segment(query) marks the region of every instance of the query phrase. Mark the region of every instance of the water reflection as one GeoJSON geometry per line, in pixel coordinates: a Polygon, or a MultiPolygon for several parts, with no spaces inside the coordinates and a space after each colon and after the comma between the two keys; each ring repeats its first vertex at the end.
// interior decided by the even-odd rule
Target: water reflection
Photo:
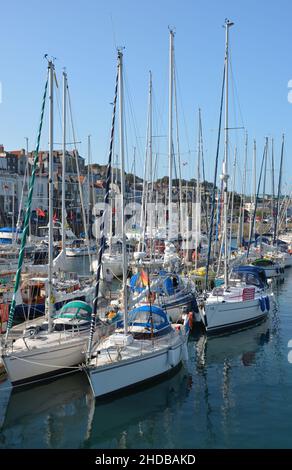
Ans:
{"type": "Polygon", "coordinates": [[[241,362],[244,366],[249,366],[255,363],[255,359],[256,353],[259,347],[270,341],[270,320],[266,319],[264,322],[254,327],[235,333],[218,337],[207,337],[203,335],[196,341],[197,364],[198,369],[217,363],[225,364],[229,360],[239,358],[241,362]]]}
{"type": "Polygon", "coordinates": [[[135,392],[105,403],[94,402],[86,376],[78,373],[30,389],[12,392],[11,396],[3,394],[2,385],[6,387],[7,382],[0,385],[0,448],[211,448],[273,447],[278,446],[291,447],[292,424],[292,404],[291,400],[292,368],[287,359],[287,341],[292,335],[292,320],[290,307],[292,299],[292,270],[290,284],[283,285],[279,305],[280,311],[271,310],[268,319],[255,327],[233,334],[211,338],[199,335],[189,339],[189,362],[173,377],[135,392]],[[3,425],[1,430],[1,408],[3,425]]]}
{"type": "Polygon", "coordinates": [[[123,448],[130,447],[138,439],[141,445],[155,447],[158,443],[157,436],[164,434],[163,442],[168,434],[168,440],[171,446],[172,436],[172,426],[170,422],[174,411],[189,392],[188,374],[183,367],[173,377],[123,397],[104,403],[95,402],[93,397],[85,374],[80,373],[72,374],[54,381],[27,389],[12,390],[4,415],[3,425],[0,431],[0,448],[79,448],[84,447],[105,448],[114,447],[123,448]]]}
{"type": "Polygon", "coordinates": [[[12,390],[8,404],[2,428],[0,432],[0,448],[67,448],[80,447],[87,432],[88,420],[90,409],[93,405],[90,389],[87,379],[83,374],[78,372],[58,379],[54,382],[46,383],[27,389],[12,390]]]}
{"type": "Polygon", "coordinates": [[[189,374],[183,366],[173,377],[162,381],[154,385],[149,385],[148,387],[106,403],[100,404],[96,402],[95,410],[89,435],[84,444],[85,447],[118,448],[168,446],[175,447],[175,443],[173,440],[173,417],[187,396],[192,385],[189,379],[189,374]]]}
{"type": "Polygon", "coordinates": [[[204,401],[204,412],[201,413],[204,423],[202,426],[204,430],[204,444],[201,446],[209,448],[218,446],[219,442],[224,442],[225,447],[232,446],[230,433],[233,410],[238,406],[237,399],[237,395],[234,389],[237,384],[237,377],[239,368],[248,368],[256,364],[257,356],[265,345],[270,341],[270,320],[268,319],[257,326],[235,333],[218,337],[211,337],[201,336],[193,344],[196,357],[196,374],[199,380],[199,395],[204,401]]]}

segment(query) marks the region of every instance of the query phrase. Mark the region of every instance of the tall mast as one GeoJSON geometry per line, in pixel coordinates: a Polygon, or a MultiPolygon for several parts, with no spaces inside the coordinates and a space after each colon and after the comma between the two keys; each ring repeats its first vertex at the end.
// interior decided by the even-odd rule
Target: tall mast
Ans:
{"type": "Polygon", "coordinates": [[[54,87],[54,65],[52,61],[49,61],[49,183],[49,217],[48,234],[49,238],[48,255],[48,329],[50,333],[52,329],[52,315],[53,311],[52,298],[52,278],[53,256],[53,138],[54,124],[53,120],[54,104],[54,99],[53,95],[54,87]]]}
{"type": "Polygon", "coordinates": [[[224,201],[224,227],[223,231],[224,237],[224,279],[225,287],[228,287],[228,257],[227,234],[227,227],[228,197],[228,177],[229,179],[228,170],[228,143],[229,145],[228,136],[228,96],[228,86],[229,52],[229,28],[234,24],[227,19],[225,21],[225,31],[226,35],[225,40],[225,130],[224,134],[225,134],[224,156],[222,176],[223,183],[224,201]]]}
{"type": "Polygon", "coordinates": [[[172,177],[173,155],[173,139],[172,135],[173,127],[173,51],[174,31],[170,29],[169,34],[169,111],[168,134],[168,147],[169,169],[169,177],[168,200],[168,239],[171,240],[172,224],[172,177]]]}
{"type": "Polygon", "coordinates": [[[13,182],[12,185],[12,219],[12,243],[13,245],[16,240],[16,234],[14,233],[14,229],[15,213],[14,215],[15,209],[15,182],[13,182]]]}
{"type": "Polygon", "coordinates": [[[134,220],[135,226],[135,230],[136,228],[136,222],[137,224],[136,215],[136,147],[134,147],[133,152],[133,199],[135,210],[134,208],[135,213],[134,220]]]}
{"type": "Polygon", "coordinates": [[[244,218],[245,212],[245,207],[244,209],[245,204],[246,186],[247,163],[248,151],[248,135],[246,132],[245,141],[245,152],[244,167],[243,184],[242,189],[243,187],[241,202],[240,222],[239,227],[239,243],[241,247],[244,236],[244,222],[245,216],[244,218]]]}
{"type": "MultiPolygon", "coordinates": [[[[30,174],[29,157],[29,141],[28,137],[25,137],[26,143],[26,148],[27,166],[27,183],[29,186],[30,174]]],[[[28,235],[30,241],[31,233],[31,219],[29,219],[29,228],[28,235]]],[[[27,193],[27,199],[28,197],[28,191],[27,193]]]]}
{"type": "Polygon", "coordinates": [[[121,171],[121,203],[122,237],[122,248],[123,270],[123,291],[124,313],[124,333],[127,334],[128,330],[128,317],[127,294],[127,270],[128,268],[127,257],[126,238],[124,226],[125,224],[125,200],[124,202],[125,194],[125,175],[124,152],[124,134],[123,111],[123,54],[120,49],[118,52],[119,70],[119,136],[121,171]]]}
{"type": "Polygon", "coordinates": [[[91,137],[92,136],[88,135],[88,169],[87,173],[88,185],[88,233],[90,233],[90,225],[91,203],[91,199],[92,193],[90,185],[90,176],[91,154],[91,137]]]}
{"type": "Polygon", "coordinates": [[[272,144],[271,155],[271,162],[272,168],[271,175],[272,191],[271,210],[271,215],[273,223],[273,227],[275,228],[274,208],[275,198],[275,191],[274,168],[274,140],[272,137],[271,146],[272,144]]]}
{"type": "Polygon", "coordinates": [[[96,283],[95,290],[95,294],[93,304],[93,308],[91,318],[90,332],[87,349],[87,361],[89,361],[91,356],[91,350],[93,341],[96,322],[97,311],[99,294],[100,278],[101,277],[102,261],[103,254],[105,250],[106,243],[105,224],[109,199],[110,188],[111,184],[112,167],[112,163],[114,152],[114,138],[115,132],[116,110],[117,97],[118,93],[118,89],[119,71],[117,70],[114,99],[113,104],[112,119],[110,139],[110,144],[107,168],[106,175],[106,181],[104,199],[104,203],[105,209],[102,215],[99,249],[98,253],[97,262],[96,283]]]}
{"type": "MultiPolygon", "coordinates": [[[[256,177],[256,141],[254,138],[253,149],[253,197],[251,197],[251,202],[253,205],[254,210],[255,212],[256,202],[257,182],[256,177]]],[[[252,227],[252,220],[253,218],[251,214],[251,210],[250,208],[249,220],[250,218],[249,237],[250,241],[251,239],[253,234],[251,233],[252,227]]]]}
{"type": "Polygon", "coordinates": [[[152,185],[153,183],[153,164],[152,143],[152,73],[153,72],[149,71],[149,132],[149,179],[151,190],[152,192],[153,188],[152,185]]]}
{"type": "Polygon", "coordinates": [[[177,154],[178,173],[179,185],[179,199],[178,203],[179,215],[179,230],[181,234],[185,231],[182,229],[183,213],[183,204],[182,199],[183,201],[182,182],[182,170],[180,149],[179,130],[178,112],[177,107],[178,109],[177,100],[177,92],[176,77],[175,68],[173,71],[174,94],[174,105],[176,124],[176,132],[177,154]]]}
{"type": "Polygon", "coordinates": [[[237,147],[235,147],[234,155],[233,170],[232,184],[231,195],[231,208],[230,223],[230,227],[229,246],[229,251],[228,253],[229,259],[228,261],[230,262],[232,243],[232,235],[233,223],[234,203],[235,184],[236,176],[237,155],[237,147]]]}
{"type": "Polygon", "coordinates": [[[152,74],[149,70],[149,80],[148,101],[147,124],[146,136],[145,155],[143,177],[143,185],[141,206],[140,221],[141,234],[138,249],[140,252],[143,248],[143,244],[146,248],[145,242],[146,232],[146,226],[149,221],[149,214],[147,214],[148,193],[149,189],[149,184],[151,184],[152,178],[152,74]]]}
{"type": "MultiPolygon", "coordinates": [[[[110,181],[110,193],[109,191],[110,197],[110,206],[109,225],[109,253],[111,256],[112,252],[112,246],[113,226],[113,217],[114,201],[114,197],[116,194],[114,191],[114,167],[111,172],[110,181]]],[[[119,180],[117,176],[116,181],[119,180]]],[[[113,142],[113,146],[114,148],[114,144],[113,142]]]]}
{"type": "Polygon", "coordinates": [[[197,170],[197,174],[196,195],[196,199],[197,207],[196,205],[195,226],[195,238],[196,252],[195,265],[195,269],[197,269],[198,250],[199,240],[200,234],[198,233],[199,231],[199,219],[198,221],[199,215],[199,207],[201,210],[201,193],[200,188],[201,170],[200,172],[201,164],[201,152],[202,148],[201,133],[201,110],[199,107],[199,125],[198,146],[198,151],[197,170]]]}
{"type": "Polygon", "coordinates": [[[150,241],[150,260],[152,257],[152,238],[153,234],[152,233],[153,229],[152,222],[152,206],[153,184],[153,164],[152,141],[152,73],[153,72],[149,71],[149,127],[148,131],[149,147],[149,175],[148,179],[149,183],[148,191],[147,191],[149,199],[150,205],[149,221],[150,241]]]}
{"type": "Polygon", "coordinates": [[[280,201],[281,193],[282,173],[283,160],[284,150],[284,135],[283,133],[282,138],[281,152],[280,163],[279,178],[278,183],[277,202],[276,216],[275,220],[274,239],[274,244],[277,243],[278,231],[278,221],[280,210],[280,201]]]}
{"type": "Polygon", "coordinates": [[[262,244],[263,226],[263,222],[265,215],[265,204],[266,192],[265,194],[266,188],[266,174],[267,168],[268,148],[268,139],[267,137],[266,144],[266,149],[264,167],[264,172],[263,189],[262,208],[261,226],[260,243],[260,254],[262,257],[262,244]]]}
{"type": "Polygon", "coordinates": [[[61,203],[62,211],[62,249],[64,253],[66,253],[65,248],[65,230],[66,218],[65,213],[66,215],[65,200],[65,185],[66,163],[66,109],[67,103],[66,105],[67,81],[67,75],[65,71],[63,73],[63,143],[62,141],[63,147],[63,152],[62,175],[62,199],[61,203]]]}
{"type": "MultiPolygon", "coordinates": [[[[203,140],[202,119],[201,112],[201,108],[199,108],[199,130],[200,150],[201,159],[202,171],[202,189],[204,194],[205,214],[205,219],[206,233],[208,233],[208,198],[206,192],[206,183],[205,172],[204,157],[203,140]]],[[[200,197],[200,201],[202,204],[202,192],[201,190],[200,197]]],[[[201,208],[200,211],[202,210],[201,208]]]]}
{"type": "Polygon", "coordinates": [[[68,101],[72,127],[73,141],[75,145],[75,148],[73,153],[75,158],[76,164],[77,176],[79,193],[81,208],[82,220],[85,234],[85,238],[88,252],[89,265],[91,266],[91,260],[90,245],[87,227],[86,215],[85,213],[83,193],[83,188],[82,186],[79,165],[79,154],[76,146],[77,142],[74,125],[73,126],[73,121],[71,101],[68,84],[68,79],[67,81],[67,82],[68,101]]]}
{"type": "MultiPolygon", "coordinates": [[[[134,204],[136,204],[136,147],[134,147],[133,162],[133,177],[134,195],[134,204]]],[[[135,212],[135,224],[136,222],[136,210],[135,212]]]]}

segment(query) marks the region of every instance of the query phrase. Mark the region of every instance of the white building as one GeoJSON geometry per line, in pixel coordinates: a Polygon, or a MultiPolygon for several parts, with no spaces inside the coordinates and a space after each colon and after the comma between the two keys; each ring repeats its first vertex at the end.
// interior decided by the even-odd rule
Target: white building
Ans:
{"type": "MultiPolygon", "coordinates": [[[[48,177],[44,175],[36,176],[35,175],[35,179],[32,200],[31,211],[35,211],[38,208],[44,211],[48,209],[48,177]]],[[[17,194],[18,204],[22,199],[22,209],[25,208],[28,196],[28,190],[29,182],[27,181],[23,185],[23,176],[18,175],[17,180],[17,194]],[[22,196],[23,191],[23,198],[22,196]]]]}
{"type": "Polygon", "coordinates": [[[13,175],[3,174],[0,173],[0,204],[3,212],[7,215],[13,211],[13,209],[17,210],[18,206],[17,199],[17,175],[13,175]]]}

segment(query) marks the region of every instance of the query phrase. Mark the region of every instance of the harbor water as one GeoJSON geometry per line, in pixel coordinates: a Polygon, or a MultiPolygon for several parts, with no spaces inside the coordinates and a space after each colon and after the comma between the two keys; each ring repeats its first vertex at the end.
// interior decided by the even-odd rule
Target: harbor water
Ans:
{"type": "Polygon", "coordinates": [[[182,368],[171,378],[103,403],[93,400],[86,376],[79,372],[67,375],[49,383],[43,383],[28,389],[9,390],[7,380],[0,383],[0,448],[93,448],[97,449],[166,448],[292,448],[292,364],[288,360],[288,342],[292,337],[292,269],[286,270],[284,283],[275,288],[276,308],[271,310],[265,322],[252,328],[234,334],[208,339],[197,332],[190,339],[188,345],[189,358],[182,368]]]}

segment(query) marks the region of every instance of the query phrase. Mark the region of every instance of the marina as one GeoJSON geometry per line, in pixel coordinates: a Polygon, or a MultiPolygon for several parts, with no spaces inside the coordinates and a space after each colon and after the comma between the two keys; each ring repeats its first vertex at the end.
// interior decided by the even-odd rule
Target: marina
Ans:
{"type": "MultiPolygon", "coordinates": [[[[26,390],[13,390],[2,409],[1,448],[91,448],[99,449],[170,448],[290,448],[292,409],[289,404],[292,379],[291,364],[287,361],[289,333],[292,326],[290,313],[292,272],[287,272],[284,283],[279,286],[277,293],[277,309],[271,312],[268,319],[259,325],[236,334],[236,342],[233,335],[210,338],[191,336],[188,345],[188,361],[173,377],[105,403],[94,402],[86,376],[79,372],[68,375],[48,384],[41,384],[26,390]]],[[[1,382],[2,404],[4,392],[8,382],[1,382]]]]}
{"type": "MultiPolygon", "coordinates": [[[[39,54],[38,48],[51,45],[38,64],[29,58],[33,70],[25,76],[35,80],[20,101],[19,110],[25,101],[28,119],[16,123],[14,134],[3,119],[3,142],[0,146],[0,450],[70,449],[96,451],[94,464],[134,464],[126,452],[144,450],[138,458],[156,457],[151,463],[166,463],[166,454],[156,452],[170,450],[173,464],[194,463],[203,456],[198,451],[291,449],[292,445],[292,316],[292,197],[290,168],[290,118],[274,92],[270,101],[279,107],[277,114],[265,111],[249,75],[248,54],[255,65],[263,57],[262,65],[251,69],[255,81],[266,69],[265,50],[259,55],[258,45],[239,6],[225,5],[229,13],[219,29],[223,8],[216,6],[205,29],[190,27],[187,13],[196,13],[191,0],[184,0],[186,10],[179,11],[172,0],[170,8],[164,11],[160,5],[153,20],[159,31],[167,15],[178,21],[179,27],[169,24],[158,37],[155,26],[145,34],[126,18],[120,4],[110,0],[119,21],[118,42],[112,13],[111,24],[114,47],[109,50],[104,7],[88,0],[86,5],[73,4],[72,24],[85,15],[89,27],[80,22],[81,38],[72,37],[71,53],[61,30],[54,41],[48,26],[39,44],[29,44],[32,56],[39,54]],[[99,9],[105,24],[91,27],[99,9]],[[26,131],[25,148],[21,148],[20,136],[26,131]],[[71,61],[73,49],[80,64],[71,61]],[[99,45],[89,58],[89,47],[99,45]],[[60,60],[51,52],[60,50],[60,60]]],[[[65,16],[67,0],[62,3],[56,25],[65,16]]],[[[12,60],[5,51],[3,59],[12,67],[22,59],[12,60]]],[[[0,116],[11,112],[0,98],[0,116]]],[[[283,79],[280,65],[273,71],[278,81],[283,79]]],[[[271,19],[280,12],[274,7],[265,14],[271,19]]],[[[271,41],[265,25],[261,25],[261,36],[271,41]]],[[[129,11],[131,0],[125,0],[125,12],[129,11]]],[[[37,20],[41,12],[34,12],[32,16],[37,20]]],[[[20,45],[17,32],[14,47],[20,45]]],[[[135,15],[142,21],[142,10],[135,15]]]]}

